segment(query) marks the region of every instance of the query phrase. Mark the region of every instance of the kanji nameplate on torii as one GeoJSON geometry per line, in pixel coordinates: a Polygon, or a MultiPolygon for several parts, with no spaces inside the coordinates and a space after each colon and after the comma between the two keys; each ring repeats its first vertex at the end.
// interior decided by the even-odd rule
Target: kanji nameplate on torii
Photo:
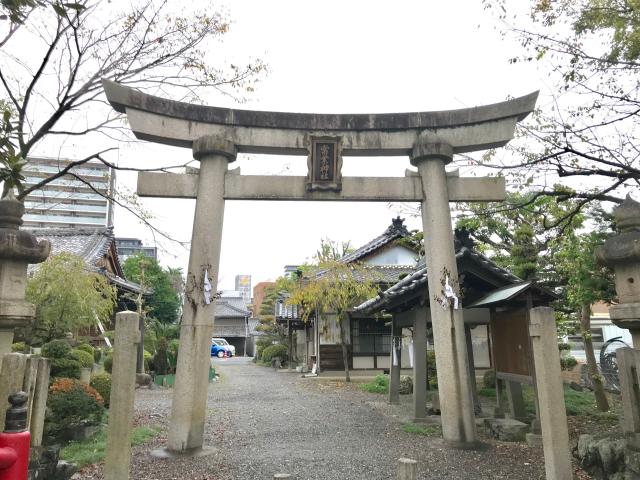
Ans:
{"type": "Polygon", "coordinates": [[[340,137],[311,137],[310,154],[308,158],[308,165],[307,190],[329,190],[340,191],[342,187],[341,182],[341,172],[342,162],[340,137]]]}

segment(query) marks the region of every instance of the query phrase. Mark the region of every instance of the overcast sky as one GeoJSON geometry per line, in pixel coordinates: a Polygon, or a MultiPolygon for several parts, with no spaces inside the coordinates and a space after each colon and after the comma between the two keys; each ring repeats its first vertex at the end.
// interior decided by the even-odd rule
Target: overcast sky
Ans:
{"type": "MultiPolygon", "coordinates": [[[[275,111],[349,113],[401,112],[460,108],[491,103],[545,88],[544,77],[533,65],[509,64],[508,59],[516,54],[519,46],[502,38],[480,0],[448,2],[407,1],[286,1],[234,0],[225,3],[233,24],[220,49],[212,53],[212,59],[233,60],[260,56],[269,66],[269,72],[246,104],[238,105],[228,98],[215,99],[219,106],[275,111]]],[[[232,289],[235,274],[251,274],[253,285],[260,281],[271,280],[282,274],[284,265],[301,263],[312,256],[323,237],[360,245],[380,234],[397,213],[385,204],[344,203],[236,202],[226,203],[219,289],[232,289]]],[[[181,240],[190,240],[194,201],[184,200],[142,199],[143,204],[154,217],[155,224],[181,240]]],[[[306,174],[306,159],[302,157],[278,157],[241,155],[233,166],[241,166],[243,173],[306,174]]],[[[401,176],[410,165],[407,158],[350,158],[345,158],[343,175],[401,176]]],[[[147,158],[163,158],[180,163],[191,158],[190,150],[139,142],[134,145],[122,145],[119,163],[142,165],[147,158]]],[[[148,243],[155,241],[150,231],[124,210],[117,208],[115,222],[116,235],[141,238],[148,243]]],[[[162,250],[161,262],[166,265],[187,267],[188,250],[157,238],[162,250]]],[[[118,173],[118,185],[135,191],[135,174],[118,173]]],[[[409,228],[421,228],[417,218],[407,218],[409,228]]],[[[462,174],[473,174],[463,168],[462,174]]]]}

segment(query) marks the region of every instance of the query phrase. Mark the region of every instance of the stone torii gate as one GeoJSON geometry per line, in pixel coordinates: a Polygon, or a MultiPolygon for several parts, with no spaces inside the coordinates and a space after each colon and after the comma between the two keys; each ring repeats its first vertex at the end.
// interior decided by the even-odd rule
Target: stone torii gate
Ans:
{"type": "MultiPolygon", "coordinates": [[[[458,274],[455,258],[449,202],[500,201],[505,197],[504,178],[463,178],[446,174],[445,167],[455,154],[503,146],[513,137],[515,125],[533,110],[538,93],[491,105],[455,110],[413,113],[373,114],[307,114],[238,110],[188,104],[157,97],[105,80],[103,84],[108,99],[115,110],[126,114],[132,130],[138,138],[159,143],[192,148],[194,158],[200,161],[199,174],[180,174],[145,172],[138,175],[138,194],[143,197],[196,198],[196,205],[180,336],[180,344],[168,444],[169,451],[184,452],[202,448],[206,408],[210,340],[213,326],[215,302],[206,302],[204,287],[207,275],[215,293],[217,284],[225,200],[277,200],[421,202],[428,274],[428,292],[438,368],[443,438],[450,445],[464,447],[477,443],[462,309],[439,307],[435,300],[443,300],[446,277],[456,289],[458,274]],[[308,177],[241,175],[238,170],[228,170],[228,164],[234,161],[238,152],[306,155],[308,159],[308,177]],[[407,172],[406,177],[345,177],[341,176],[342,156],[407,156],[419,172],[407,172]]],[[[416,339],[415,377],[426,377],[426,339],[416,339]]]]}

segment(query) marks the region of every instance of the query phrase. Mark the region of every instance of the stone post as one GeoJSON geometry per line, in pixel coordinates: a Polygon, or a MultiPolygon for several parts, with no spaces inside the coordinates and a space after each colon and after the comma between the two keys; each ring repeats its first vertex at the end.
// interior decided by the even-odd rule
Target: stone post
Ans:
{"type": "Polygon", "coordinates": [[[31,447],[38,447],[42,446],[44,423],[46,412],[46,406],[48,395],[50,372],[50,360],[46,358],[37,358],[37,369],[34,393],[31,408],[30,424],[31,442],[31,447]]]}
{"type": "Polygon", "coordinates": [[[569,446],[569,442],[563,386],[561,374],[559,351],[557,347],[557,333],[554,312],[552,308],[546,307],[537,307],[530,310],[530,334],[532,343],[535,366],[537,390],[540,406],[540,416],[545,464],[546,478],[552,480],[569,480],[573,478],[569,446]]]}
{"type": "Polygon", "coordinates": [[[417,461],[412,459],[404,458],[400,458],[398,461],[397,480],[416,480],[417,476],[417,461]]]}
{"type": "Polygon", "coordinates": [[[426,421],[426,391],[427,369],[426,349],[427,345],[427,319],[425,315],[416,315],[414,321],[413,344],[413,398],[414,416],[413,421],[418,423],[426,421]]]}
{"type": "Polygon", "coordinates": [[[43,262],[48,256],[50,252],[50,243],[46,241],[39,241],[31,233],[19,230],[24,212],[24,204],[16,199],[11,191],[9,194],[0,200],[0,366],[4,354],[10,353],[13,340],[14,328],[24,326],[32,320],[35,314],[35,307],[25,301],[25,293],[28,264],[43,262]]]}
{"type": "Polygon", "coordinates": [[[116,325],[109,413],[106,454],[104,472],[106,480],[119,480],[128,479],[131,459],[131,432],[133,416],[135,388],[137,347],[140,340],[140,335],[137,312],[124,311],[116,314],[116,325]]]}
{"type": "MultiPolygon", "coordinates": [[[[447,278],[459,297],[458,274],[454,248],[445,165],[452,160],[453,150],[451,146],[440,139],[433,133],[427,132],[420,136],[414,146],[410,163],[418,167],[423,191],[422,214],[428,277],[428,295],[436,355],[438,384],[443,435],[444,441],[453,446],[466,447],[472,446],[477,442],[473,402],[462,308],[444,307],[437,301],[444,297],[444,283],[447,278]]],[[[417,318],[416,325],[420,323],[417,318]]]]}
{"type": "Polygon", "coordinates": [[[615,284],[618,297],[618,305],[610,305],[609,312],[612,322],[621,328],[629,329],[633,339],[634,348],[640,348],[640,204],[628,196],[624,202],[613,210],[616,226],[619,233],[609,238],[596,252],[596,257],[600,262],[613,268],[615,273],[615,284]]]}
{"type": "Polygon", "coordinates": [[[224,195],[225,175],[228,169],[228,163],[236,159],[236,149],[234,144],[215,136],[204,136],[193,142],[193,157],[200,161],[199,177],[188,270],[181,326],[179,351],[170,425],[168,435],[168,449],[175,452],[184,452],[202,448],[207,400],[211,337],[213,329],[224,212],[224,195]],[[210,301],[205,299],[205,288],[210,289],[210,301]]]}
{"type": "MultiPolygon", "coordinates": [[[[638,386],[640,385],[640,350],[629,348],[620,348],[616,352],[619,373],[621,398],[623,410],[623,420],[621,423],[623,431],[634,436],[640,436],[640,391],[638,386]]],[[[640,442],[634,442],[634,444],[640,444],[640,442]]]]}
{"type": "Polygon", "coordinates": [[[17,353],[9,353],[4,355],[0,372],[0,432],[4,430],[5,413],[10,406],[8,400],[9,395],[23,390],[25,372],[27,365],[28,355],[17,353]]]}
{"type": "Polygon", "coordinates": [[[395,319],[392,322],[392,341],[390,357],[389,395],[389,399],[388,400],[390,404],[399,404],[399,387],[401,372],[402,332],[402,328],[397,326],[395,319]],[[395,350],[397,365],[393,364],[394,351],[395,350]]]}
{"type": "Polygon", "coordinates": [[[509,406],[510,415],[512,418],[526,423],[527,419],[522,389],[522,385],[518,382],[509,380],[510,381],[506,381],[506,389],[509,406]]]}

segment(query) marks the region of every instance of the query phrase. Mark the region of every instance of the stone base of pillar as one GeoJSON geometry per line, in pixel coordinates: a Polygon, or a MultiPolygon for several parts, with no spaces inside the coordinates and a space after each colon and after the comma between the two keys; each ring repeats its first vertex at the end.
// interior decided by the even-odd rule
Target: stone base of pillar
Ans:
{"type": "Polygon", "coordinates": [[[202,457],[214,454],[219,450],[217,448],[209,446],[204,446],[189,450],[179,451],[171,450],[167,448],[162,448],[153,450],[149,453],[152,457],[162,459],[176,459],[191,458],[202,457]]]}
{"type": "Polygon", "coordinates": [[[452,449],[461,450],[485,450],[489,448],[489,446],[479,441],[465,442],[459,442],[444,440],[444,445],[452,449]]]}

